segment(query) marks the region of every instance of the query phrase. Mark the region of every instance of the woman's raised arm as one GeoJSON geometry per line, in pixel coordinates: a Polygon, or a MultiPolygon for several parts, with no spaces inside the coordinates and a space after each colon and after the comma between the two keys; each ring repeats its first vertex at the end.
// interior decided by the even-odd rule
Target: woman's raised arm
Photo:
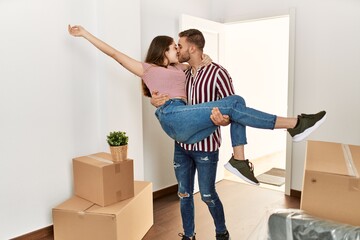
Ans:
{"type": "Polygon", "coordinates": [[[94,36],[89,32],[83,28],[84,27],[78,25],[72,26],[68,25],[68,30],[71,35],[75,37],[82,37],[89,41],[92,44],[101,51],[107,55],[111,57],[119,63],[125,68],[129,71],[136,75],[140,77],[143,75],[144,70],[142,64],[138,61],[132,58],[117,50],[101,40],[94,36]]]}

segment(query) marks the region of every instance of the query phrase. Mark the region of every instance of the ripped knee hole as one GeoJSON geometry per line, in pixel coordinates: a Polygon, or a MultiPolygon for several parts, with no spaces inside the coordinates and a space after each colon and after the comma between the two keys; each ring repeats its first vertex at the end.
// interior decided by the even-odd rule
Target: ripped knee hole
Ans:
{"type": "Polygon", "coordinates": [[[180,198],[189,197],[189,193],[182,193],[178,192],[178,195],[180,198]]]}

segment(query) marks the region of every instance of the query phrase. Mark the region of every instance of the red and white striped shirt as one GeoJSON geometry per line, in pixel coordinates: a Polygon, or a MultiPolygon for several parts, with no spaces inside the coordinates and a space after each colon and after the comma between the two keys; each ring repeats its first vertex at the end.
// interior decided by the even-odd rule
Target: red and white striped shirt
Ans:
{"type": "MultiPolygon", "coordinates": [[[[189,68],[185,73],[186,75],[186,88],[188,104],[192,104],[192,105],[211,101],[215,101],[220,99],[234,94],[234,89],[231,78],[227,70],[218,64],[212,63],[205,67],[200,68],[194,76],[189,68]]],[[[196,151],[202,151],[211,152],[215,151],[220,147],[221,143],[221,139],[220,126],[213,134],[199,142],[194,144],[189,144],[179,143],[185,150],[196,151]]]]}

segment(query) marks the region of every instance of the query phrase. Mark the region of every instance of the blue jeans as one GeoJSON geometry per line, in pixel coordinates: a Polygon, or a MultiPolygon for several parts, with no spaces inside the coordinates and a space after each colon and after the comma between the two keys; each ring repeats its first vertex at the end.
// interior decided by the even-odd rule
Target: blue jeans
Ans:
{"type": "Polygon", "coordinates": [[[231,122],[230,130],[231,134],[232,146],[243,145],[247,143],[246,136],[246,126],[265,129],[274,129],[276,119],[275,115],[270,114],[254,109],[247,107],[243,98],[237,95],[232,95],[216,101],[193,105],[188,105],[183,101],[179,99],[171,99],[156,110],[155,114],[159,121],[163,129],[170,137],[179,142],[190,144],[201,141],[215,131],[218,126],[214,125],[210,118],[211,112],[214,107],[218,107],[222,114],[230,116],[231,122]]]}
{"type": "Polygon", "coordinates": [[[183,226],[185,235],[189,237],[193,236],[195,231],[194,210],[194,201],[193,196],[195,172],[198,171],[198,180],[201,198],[207,205],[215,224],[216,233],[223,233],[227,230],[226,227],[223,206],[219,198],[215,188],[215,183],[218,158],[218,151],[213,152],[191,151],[184,150],[178,143],[175,143],[174,160],[174,169],[178,184],[178,194],[180,198],[180,207],[183,226]]]}

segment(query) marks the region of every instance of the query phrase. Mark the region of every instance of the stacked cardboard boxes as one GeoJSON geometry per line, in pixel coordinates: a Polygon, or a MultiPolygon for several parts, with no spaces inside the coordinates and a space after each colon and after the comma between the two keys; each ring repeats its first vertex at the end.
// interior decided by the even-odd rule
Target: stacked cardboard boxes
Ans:
{"type": "Polygon", "coordinates": [[[111,155],[107,153],[98,153],[92,155],[75,158],[73,160],[74,188],[74,196],[53,209],[54,236],[56,240],[77,240],[81,239],[94,240],[102,239],[111,240],[139,240],[143,237],[153,224],[153,214],[152,185],[150,182],[138,181],[134,181],[133,166],[133,160],[129,159],[124,161],[116,162],[111,161],[111,155]]]}
{"type": "Polygon", "coordinates": [[[307,141],[307,147],[304,178],[301,203],[301,209],[307,213],[316,217],[335,221],[356,226],[360,226],[360,210],[359,206],[360,200],[360,180],[359,176],[360,170],[360,146],[337,143],[316,141],[307,141]]]}

